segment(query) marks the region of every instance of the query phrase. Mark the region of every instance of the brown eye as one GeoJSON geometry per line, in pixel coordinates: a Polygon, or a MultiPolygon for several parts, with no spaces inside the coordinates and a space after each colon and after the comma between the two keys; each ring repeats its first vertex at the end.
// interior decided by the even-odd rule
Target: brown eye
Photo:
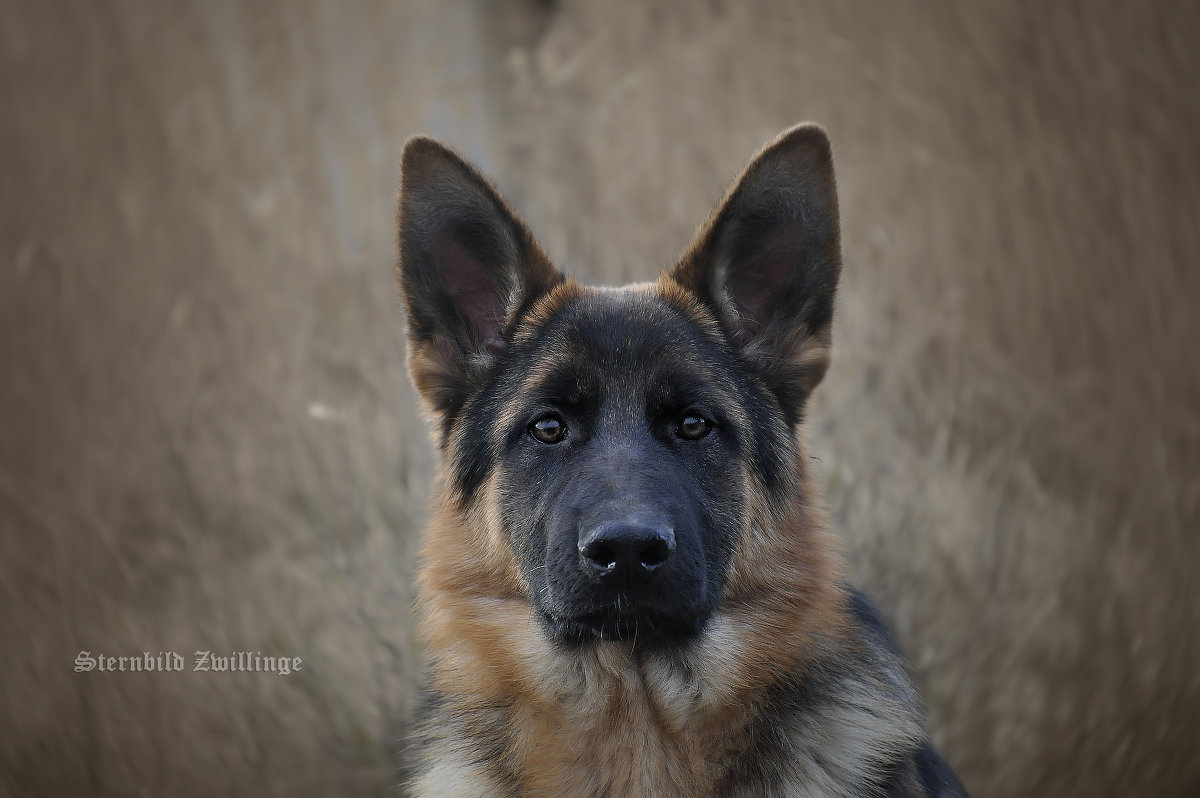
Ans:
{"type": "Polygon", "coordinates": [[[709,420],[701,416],[694,414],[687,414],[681,421],[677,430],[678,437],[687,440],[697,440],[707,435],[711,430],[712,425],[709,420]]]}
{"type": "Polygon", "coordinates": [[[567,426],[561,419],[553,415],[548,415],[540,418],[530,425],[529,432],[532,437],[540,442],[547,444],[554,444],[559,442],[566,436],[567,426]]]}

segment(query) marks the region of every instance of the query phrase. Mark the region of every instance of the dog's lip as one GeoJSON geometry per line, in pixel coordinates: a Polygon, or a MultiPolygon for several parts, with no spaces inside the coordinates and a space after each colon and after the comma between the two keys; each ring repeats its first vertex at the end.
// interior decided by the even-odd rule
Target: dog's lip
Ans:
{"type": "Polygon", "coordinates": [[[597,639],[606,640],[621,640],[658,637],[685,637],[695,633],[702,624],[693,619],[680,618],[643,608],[630,612],[618,612],[613,608],[601,608],[590,612],[561,617],[556,619],[587,632],[597,639]]]}

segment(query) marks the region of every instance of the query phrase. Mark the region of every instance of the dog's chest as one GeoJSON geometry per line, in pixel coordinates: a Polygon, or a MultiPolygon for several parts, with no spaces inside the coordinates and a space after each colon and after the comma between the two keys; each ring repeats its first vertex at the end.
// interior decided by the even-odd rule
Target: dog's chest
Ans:
{"type": "Polygon", "coordinates": [[[528,755],[516,773],[522,796],[579,796],[583,798],[755,798],[768,794],[803,798],[846,798],[860,793],[862,775],[870,770],[871,752],[858,747],[863,741],[846,739],[845,729],[828,729],[828,737],[805,723],[787,723],[773,735],[768,756],[751,741],[752,734],[735,723],[679,732],[663,727],[654,717],[631,714],[626,708],[605,718],[603,724],[565,728],[559,723],[547,723],[530,736],[528,755]]]}
{"type": "Polygon", "coordinates": [[[720,779],[722,748],[705,729],[673,729],[645,702],[614,700],[605,712],[582,717],[530,717],[525,728],[530,731],[526,744],[520,747],[522,763],[515,774],[525,793],[532,796],[570,796],[617,798],[652,796],[687,798],[713,794],[712,785],[720,779]]]}
{"type": "Polygon", "coordinates": [[[837,702],[818,705],[805,712],[750,717],[745,710],[730,710],[723,715],[695,716],[680,724],[680,717],[642,695],[624,693],[623,687],[615,687],[588,706],[516,706],[485,723],[502,732],[504,755],[488,762],[463,760],[453,748],[444,751],[426,777],[420,796],[476,796],[517,795],[527,798],[569,796],[583,798],[741,798],[775,795],[802,798],[845,798],[862,794],[888,753],[904,749],[912,732],[900,718],[887,718],[887,706],[837,702]]]}
{"type": "Polygon", "coordinates": [[[919,729],[901,707],[885,700],[866,700],[860,678],[848,677],[836,700],[831,697],[785,712],[751,713],[747,707],[727,705],[723,712],[685,712],[686,691],[654,691],[641,682],[611,682],[603,708],[588,706],[578,713],[532,712],[516,724],[528,733],[516,749],[520,763],[515,773],[523,795],[610,798],[746,798],[771,794],[799,798],[844,798],[863,794],[891,753],[907,749],[919,729]]]}

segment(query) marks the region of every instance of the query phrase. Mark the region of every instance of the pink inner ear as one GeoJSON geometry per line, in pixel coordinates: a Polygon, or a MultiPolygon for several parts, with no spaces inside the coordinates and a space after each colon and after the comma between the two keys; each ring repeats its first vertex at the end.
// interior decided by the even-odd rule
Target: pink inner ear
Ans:
{"type": "Polygon", "coordinates": [[[433,254],[440,266],[440,276],[453,304],[469,321],[477,338],[493,351],[503,348],[502,328],[505,320],[506,310],[501,288],[496,285],[493,277],[482,263],[465,247],[444,235],[438,238],[433,254]]]}
{"type": "Polygon", "coordinates": [[[736,272],[727,277],[727,289],[740,316],[740,335],[753,337],[770,322],[769,314],[776,309],[770,306],[784,287],[788,276],[793,268],[791,253],[776,250],[770,250],[739,265],[736,272]]]}

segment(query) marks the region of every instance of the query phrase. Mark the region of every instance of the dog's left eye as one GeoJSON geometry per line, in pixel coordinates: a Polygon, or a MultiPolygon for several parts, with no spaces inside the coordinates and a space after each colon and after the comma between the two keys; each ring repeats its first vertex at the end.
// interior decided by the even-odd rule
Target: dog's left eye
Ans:
{"type": "Polygon", "coordinates": [[[559,418],[551,413],[534,421],[529,428],[529,434],[535,439],[542,443],[549,444],[559,443],[567,434],[567,425],[559,418]]]}
{"type": "Polygon", "coordinates": [[[688,413],[680,421],[676,432],[677,436],[686,440],[697,440],[703,438],[711,431],[712,423],[706,418],[694,413],[688,413]]]}

